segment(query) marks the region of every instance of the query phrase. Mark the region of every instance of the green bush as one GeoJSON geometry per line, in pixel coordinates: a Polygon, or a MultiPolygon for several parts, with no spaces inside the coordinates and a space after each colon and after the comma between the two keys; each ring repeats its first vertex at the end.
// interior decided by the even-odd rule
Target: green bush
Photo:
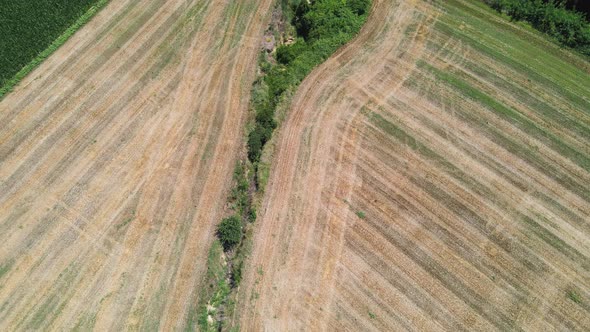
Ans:
{"type": "Polygon", "coordinates": [[[233,209],[237,214],[241,216],[247,214],[250,205],[249,190],[249,182],[247,172],[247,166],[243,163],[239,162],[236,166],[234,170],[234,174],[233,178],[235,182],[235,185],[232,189],[230,197],[230,200],[233,204],[233,209]]]}
{"type": "Polygon", "coordinates": [[[222,220],[218,227],[217,234],[219,239],[225,250],[230,250],[236,245],[240,243],[243,233],[242,224],[240,218],[236,216],[232,216],[222,220]]]}
{"type": "Polygon", "coordinates": [[[304,40],[300,40],[293,44],[289,45],[282,45],[277,48],[276,53],[276,58],[279,63],[286,65],[290,64],[298,56],[306,50],[307,46],[304,40]]]}
{"type": "Polygon", "coordinates": [[[239,261],[234,267],[232,277],[233,275],[233,284],[237,286],[240,282],[242,278],[243,266],[244,265],[243,261],[239,261]]]}
{"type": "Polygon", "coordinates": [[[265,130],[261,125],[257,124],[253,130],[249,133],[248,142],[248,158],[253,162],[258,162],[260,158],[264,144],[267,142],[269,134],[268,135],[269,130],[265,130]]]}
{"type": "Polygon", "coordinates": [[[369,8],[368,4],[366,0],[347,0],[349,8],[357,15],[360,16],[367,14],[369,8]]]}
{"type": "Polygon", "coordinates": [[[256,220],[257,215],[256,210],[254,206],[251,206],[248,215],[248,221],[253,222],[256,220]]]}

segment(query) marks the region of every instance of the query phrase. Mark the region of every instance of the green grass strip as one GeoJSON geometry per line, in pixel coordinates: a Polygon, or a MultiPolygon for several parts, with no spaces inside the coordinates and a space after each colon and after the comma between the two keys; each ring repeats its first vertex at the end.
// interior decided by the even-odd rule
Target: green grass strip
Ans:
{"type": "Polygon", "coordinates": [[[0,264],[0,278],[2,278],[11,268],[14,262],[15,261],[11,260],[3,264],[0,264]]]}
{"type": "MultiPolygon", "coordinates": [[[[537,84],[541,84],[563,96],[585,113],[590,107],[589,101],[582,97],[588,94],[590,81],[587,77],[587,62],[580,58],[570,55],[556,47],[551,42],[541,38],[546,36],[535,31],[534,37],[511,25],[487,20],[482,14],[458,5],[446,6],[448,13],[440,18],[435,25],[435,30],[451,38],[458,39],[496,61],[505,64],[526,75],[537,84]],[[457,28],[463,24],[467,24],[466,28],[462,29],[457,28]]],[[[493,11],[489,10],[490,15],[495,15],[493,11]]]]}
{"type": "Polygon", "coordinates": [[[56,51],[61,46],[78,30],[83,26],[101,9],[110,1],[108,0],[99,0],[96,4],[89,8],[81,17],[77,19],[75,23],[68,28],[48,47],[38,55],[30,62],[26,65],[0,88],[0,100],[2,100],[7,93],[11,92],[16,85],[32,71],[37,67],[48,57],[56,51]]]}
{"type": "Polygon", "coordinates": [[[498,114],[503,118],[528,134],[546,143],[556,151],[569,159],[585,170],[590,172],[590,159],[582,153],[565,144],[560,138],[549,132],[545,131],[532,121],[518,112],[508,107],[497,101],[487,94],[475,88],[455,75],[440,70],[423,61],[419,61],[418,66],[427,70],[434,75],[439,80],[447,83],[460,91],[466,96],[498,114]]]}
{"type": "Polygon", "coordinates": [[[207,271],[204,285],[202,291],[203,295],[197,310],[193,309],[189,313],[189,319],[187,323],[186,330],[193,330],[198,326],[200,331],[215,331],[219,330],[221,322],[218,322],[215,318],[213,325],[208,322],[208,315],[215,316],[217,310],[223,303],[231,291],[230,285],[225,281],[226,271],[222,262],[223,248],[219,240],[215,239],[208,254],[207,267],[207,271]]]}

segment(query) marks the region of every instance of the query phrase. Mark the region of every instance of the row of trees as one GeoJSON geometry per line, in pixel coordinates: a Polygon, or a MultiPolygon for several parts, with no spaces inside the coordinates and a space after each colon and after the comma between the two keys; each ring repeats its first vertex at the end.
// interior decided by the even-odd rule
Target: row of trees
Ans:
{"type": "Polygon", "coordinates": [[[528,22],[536,29],[546,33],[557,40],[561,44],[572,48],[585,55],[590,56],[590,25],[586,19],[585,15],[579,12],[567,9],[564,1],[544,0],[485,0],[493,9],[506,14],[516,21],[524,21],[528,22]]]}

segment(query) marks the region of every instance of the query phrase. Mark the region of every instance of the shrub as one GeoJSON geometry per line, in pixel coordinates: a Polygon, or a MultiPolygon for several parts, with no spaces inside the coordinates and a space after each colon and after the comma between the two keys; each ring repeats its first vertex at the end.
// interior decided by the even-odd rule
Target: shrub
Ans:
{"type": "Polygon", "coordinates": [[[243,233],[241,221],[239,217],[235,216],[231,216],[222,220],[218,227],[217,233],[220,241],[226,251],[232,249],[236,245],[240,243],[243,233]]]}
{"type": "Polygon", "coordinates": [[[263,146],[266,141],[264,133],[264,129],[260,125],[256,125],[254,129],[249,133],[248,142],[248,157],[250,161],[254,162],[258,162],[260,158],[263,146]]]}
{"type": "Polygon", "coordinates": [[[353,12],[357,15],[360,16],[364,15],[368,12],[368,8],[367,1],[365,0],[348,0],[348,5],[353,12]]]}
{"type": "Polygon", "coordinates": [[[239,285],[240,282],[242,278],[243,264],[244,266],[243,261],[240,261],[234,266],[233,271],[232,277],[233,281],[233,285],[235,286],[239,285]]]}
{"type": "Polygon", "coordinates": [[[256,210],[254,206],[251,206],[248,215],[248,219],[250,222],[254,222],[256,219],[257,215],[256,210]]]}
{"type": "Polygon", "coordinates": [[[307,46],[304,40],[300,40],[295,43],[290,45],[282,45],[277,48],[276,54],[276,58],[278,62],[282,64],[287,65],[297,58],[301,54],[306,50],[307,46]]]}

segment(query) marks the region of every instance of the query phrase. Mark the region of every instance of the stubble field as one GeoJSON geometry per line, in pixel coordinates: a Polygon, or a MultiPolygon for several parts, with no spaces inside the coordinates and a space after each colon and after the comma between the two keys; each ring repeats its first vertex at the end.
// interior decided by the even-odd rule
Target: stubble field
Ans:
{"type": "Polygon", "coordinates": [[[0,102],[0,322],[0,330],[111,330],[194,329],[201,284],[216,223],[223,217],[225,201],[243,132],[250,87],[255,75],[256,57],[271,5],[271,0],[219,1],[176,0],[170,1],[114,0],[0,102]]]}
{"type": "Polygon", "coordinates": [[[510,23],[479,2],[464,0],[427,1],[413,0],[374,0],[372,13],[359,36],[311,74],[300,87],[278,138],[270,178],[257,222],[253,252],[240,292],[240,327],[245,330],[408,330],[439,331],[511,330],[515,331],[586,330],[590,328],[590,68],[587,61],[546,41],[544,37],[526,27],[510,23]]]}

